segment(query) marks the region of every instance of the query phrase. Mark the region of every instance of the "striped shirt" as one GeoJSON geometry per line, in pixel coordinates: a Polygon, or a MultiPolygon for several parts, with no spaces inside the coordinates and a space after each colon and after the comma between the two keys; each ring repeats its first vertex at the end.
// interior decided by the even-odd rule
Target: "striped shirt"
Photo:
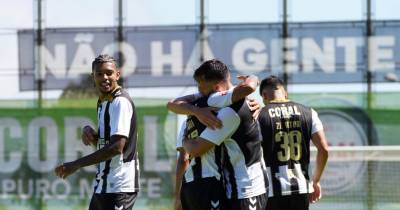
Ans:
{"type": "Polygon", "coordinates": [[[94,188],[94,193],[107,193],[130,192],[137,192],[139,189],[139,164],[137,150],[137,123],[134,103],[128,94],[123,89],[118,89],[112,93],[112,101],[99,101],[97,106],[98,120],[98,131],[99,137],[97,145],[97,149],[101,149],[110,142],[111,136],[116,135],[123,136],[127,138],[123,154],[116,155],[111,159],[99,163],[96,175],[96,180],[94,188]]]}
{"type": "Polygon", "coordinates": [[[227,197],[230,199],[240,199],[249,198],[266,193],[266,179],[263,167],[264,163],[262,157],[261,140],[262,140],[257,121],[254,121],[252,114],[245,100],[242,100],[233,104],[218,111],[218,118],[222,121],[223,127],[220,129],[212,130],[207,128],[201,133],[200,137],[209,141],[217,145],[222,145],[224,158],[223,168],[227,197]]]}
{"type": "MultiPolygon", "coordinates": [[[[199,157],[191,158],[190,163],[188,168],[185,172],[183,179],[186,183],[198,180],[203,178],[214,177],[218,180],[221,180],[222,175],[221,156],[222,154],[220,146],[215,146],[205,153],[199,157]]],[[[196,117],[192,116],[188,116],[186,121],[184,127],[182,127],[179,135],[177,144],[177,148],[182,147],[183,132],[186,128],[188,136],[191,140],[199,136],[206,128],[196,117]]],[[[207,102],[208,96],[202,97],[199,94],[197,98],[192,104],[195,106],[200,107],[209,107],[207,102]]]]}
{"type": "Polygon", "coordinates": [[[317,113],[312,109],[294,102],[287,101],[283,102],[271,102],[262,109],[259,117],[259,121],[263,138],[263,149],[267,172],[270,178],[268,197],[310,193],[314,191],[310,180],[308,171],[310,155],[310,143],[311,135],[323,129],[323,127],[317,113]]]}

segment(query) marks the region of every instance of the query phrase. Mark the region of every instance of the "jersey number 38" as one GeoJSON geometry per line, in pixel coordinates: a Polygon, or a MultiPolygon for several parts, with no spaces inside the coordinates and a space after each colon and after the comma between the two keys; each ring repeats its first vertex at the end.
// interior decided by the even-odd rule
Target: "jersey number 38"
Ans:
{"type": "Polygon", "coordinates": [[[279,132],[275,134],[275,142],[279,144],[280,145],[280,149],[277,154],[278,160],[284,162],[288,161],[290,159],[296,161],[300,160],[302,155],[301,153],[302,149],[301,147],[302,133],[297,130],[293,130],[288,132],[283,131],[279,131],[279,132]]]}

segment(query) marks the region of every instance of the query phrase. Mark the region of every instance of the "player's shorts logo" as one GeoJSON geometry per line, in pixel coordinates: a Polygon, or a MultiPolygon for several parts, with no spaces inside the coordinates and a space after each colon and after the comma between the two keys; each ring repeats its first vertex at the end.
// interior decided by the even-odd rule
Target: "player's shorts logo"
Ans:
{"type": "Polygon", "coordinates": [[[211,210],[219,210],[219,204],[220,204],[219,200],[215,201],[211,200],[211,210]]]}
{"type": "Polygon", "coordinates": [[[254,198],[249,198],[249,202],[250,202],[249,206],[249,210],[256,210],[257,208],[256,202],[257,204],[257,200],[254,196],[254,198]]]}

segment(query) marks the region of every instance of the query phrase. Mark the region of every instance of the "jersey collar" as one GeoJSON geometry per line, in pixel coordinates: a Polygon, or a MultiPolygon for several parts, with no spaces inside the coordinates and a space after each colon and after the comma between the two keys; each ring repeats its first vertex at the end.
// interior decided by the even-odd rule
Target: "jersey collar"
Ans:
{"type": "Polygon", "coordinates": [[[107,101],[111,102],[118,93],[120,92],[121,88],[119,85],[117,88],[113,90],[110,94],[107,94],[107,95],[103,97],[99,97],[99,101],[107,101]]]}
{"type": "Polygon", "coordinates": [[[270,103],[283,103],[290,102],[290,100],[288,99],[275,99],[277,100],[272,100],[268,102],[270,103]]]}

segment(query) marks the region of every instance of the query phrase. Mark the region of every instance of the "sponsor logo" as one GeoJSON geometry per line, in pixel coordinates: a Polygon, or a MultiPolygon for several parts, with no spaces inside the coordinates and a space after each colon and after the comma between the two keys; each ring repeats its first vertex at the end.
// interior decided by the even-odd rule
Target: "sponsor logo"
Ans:
{"type": "Polygon", "coordinates": [[[123,210],[123,206],[122,204],[119,208],[116,204],[114,207],[114,210],[123,210]]]}
{"type": "Polygon", "coordinates": [[[256,210],[257,208],[256,204],[257,200],[256,198],[249,198],[249,202],[250,202],[249,206],[249,210],[256,210]]]}
{"type": "Polygon", "coordinates": [[[211,210],[219,210],[219,200],[215,201],[215,203],[212,199],[211,202],[211,210]]]}

